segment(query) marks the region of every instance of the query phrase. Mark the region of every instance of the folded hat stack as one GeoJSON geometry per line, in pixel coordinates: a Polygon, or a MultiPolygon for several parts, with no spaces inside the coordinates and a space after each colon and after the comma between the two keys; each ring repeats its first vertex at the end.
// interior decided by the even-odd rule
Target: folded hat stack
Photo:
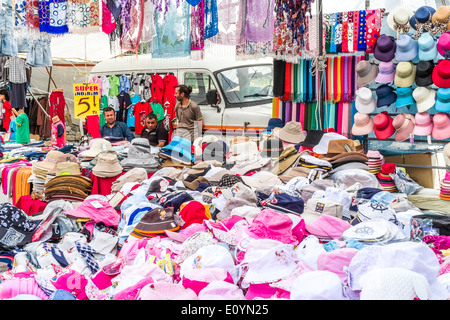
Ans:
{"type": "Polygon", "coordinates": [[[394,193],[398,191],[398,190],[394,181],[390,175],[390,174],[395,172],[395,164],[391,163],[384,163],[382,166],[381,170],[377,174],[377,178],[381,186],[381,190],[389,192],[394,193]]]}
{"type": "Polygon", "coordinates": [[[43,161],[33,162],[32,167],[32,175],[34,176],[32,194],[37,198],[42,198],[44,194],[44,185],[49,179],[47,178],[48,172],[54,168],[58,159],[61,156],[65,154],[61,152],[56,150],[50,150],[47,154],[43,161]]]}
{"type": "Polygon", "coordinates": [[[450,172],[447,172],[444,178],[441,182],[441,183],[440,196],[439,194],[440,199],[446,200],[450,200],[450,172]]]}
{"type": "Polygon", "coordinates": [[[369,159],[367,162],[368,167],[369,167],[368,171],[374,175],[378,174],[381,170],[382,166],[384,162],[384,158],[380,153],[379,151],[368,150],[367,155],[369,159]]]}
{"type": "Polygon", "coordinates": [[[44,184],[44,192],[46,200],[63,199],[69,201],[79,201],[81,202],[88,197],[92,189],[92,181],[88,178],[84,176],[80,175],[59,175],[61,176],[56,176],[48,182],[44,184]]]}

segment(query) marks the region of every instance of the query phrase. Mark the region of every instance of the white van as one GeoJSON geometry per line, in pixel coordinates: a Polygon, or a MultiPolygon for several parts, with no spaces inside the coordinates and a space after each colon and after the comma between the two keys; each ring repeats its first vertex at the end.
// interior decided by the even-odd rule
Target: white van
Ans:
{"type": "Polygon", "coordinates": [[[262,130],[266,127],[272,115],[273,58],[268,58],[257,60],[245,60],[241,61],[222,59],[191,60],[180,62],[180,58],[168,59],[153,59],[148,55],[140,55],[136,57],[119,57],[101,62],[92,68],[91,76],[113,75],[150,74],[157,73],[163,76],[169,72],[177,77],[178,83],[187,85],[193,88],[191,99],[200,105],[204,121],[204,133],[218,135],[224,139],[243,134],[257,138],[262,130]]]}

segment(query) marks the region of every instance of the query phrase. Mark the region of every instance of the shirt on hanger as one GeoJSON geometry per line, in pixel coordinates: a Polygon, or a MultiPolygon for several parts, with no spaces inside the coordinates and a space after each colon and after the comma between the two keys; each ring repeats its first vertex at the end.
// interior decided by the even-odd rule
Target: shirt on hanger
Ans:
{"type": "Polygon", "coordinates": [[[6,69],[8,69],[8,80],[13,83],[25,83],[29,82],[29,78],[27,75],[27,70],[30,74],[31,68],[29,64],[24,60],[18,57],[12,57],[6,61],[4,67],[6,69]]]}
{"type": "Polygon", "coordinates": [[[110,89],[109,90],[109,96],[117,96],[119,93],[120,82],[119,78],[115,75],[114,74],[109,76],[110,89]]]}
{"type": "Polygon", "coordinates": [[[136,103],[134,106],[133,112],[135,117],[135,126],[134,126],[136,135],[137,134],[141,134],[142,131],[145,125],[145,119],[148,114],[152,112],[152,108],[149,102],[146,101],[142,102],[143,101],[136,103]]]}
{"type": "Polygon", "coordinates": [[[119,77],[120,86],[119,87],[119,92],[125,91],[123,92],[127,93],[131,89],[131,85],[129,77],[126,75],[124,74],[119,77]]]}

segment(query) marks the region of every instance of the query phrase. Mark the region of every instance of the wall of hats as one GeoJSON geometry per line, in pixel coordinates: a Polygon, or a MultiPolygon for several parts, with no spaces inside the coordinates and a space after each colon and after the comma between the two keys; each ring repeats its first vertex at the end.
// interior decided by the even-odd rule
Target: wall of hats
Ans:
{"type": "Polygon", "coordinates": [[[399,6],[384,16],[380,35],[375,43],[373,53],[357,64],[356,69],[358,87],[355,99],[351,132],[354,136],[367,138],[370,148],[382,149],[392,147],[392,142],[405,142],[397,152],[413,151],[426,148],[428,144],[444,144],[450,140],[450,21],[450,6],[441,6],[436,9],[424,5],[414,12],[408,7],[399,6]]]}

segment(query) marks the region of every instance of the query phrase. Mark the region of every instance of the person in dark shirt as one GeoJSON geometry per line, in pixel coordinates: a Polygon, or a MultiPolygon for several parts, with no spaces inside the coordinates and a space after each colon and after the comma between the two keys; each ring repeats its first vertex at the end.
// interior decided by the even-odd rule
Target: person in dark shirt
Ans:
{"type": "Polygon", "coordinates": [[[162,124],[158,123],[156,114],[151,113],[146,116],[146,125],[142,131],[141,138],[146,138],[151,146],[159,147],[163,147],[167,144],[168,140],[168,131],[164,128],[162,124]]]}
{"type": "Polygon", "coordinates": [[[115,116],[115,112],[114,108],[110,107],[105,107],[103,111],[105,118],[106,123],[100,128],[101,138],[110,137],[121,138],[124,140],[130,141],[134,139],[134,135],[129,128],[124,122],[116,121],[115,116]]]}

